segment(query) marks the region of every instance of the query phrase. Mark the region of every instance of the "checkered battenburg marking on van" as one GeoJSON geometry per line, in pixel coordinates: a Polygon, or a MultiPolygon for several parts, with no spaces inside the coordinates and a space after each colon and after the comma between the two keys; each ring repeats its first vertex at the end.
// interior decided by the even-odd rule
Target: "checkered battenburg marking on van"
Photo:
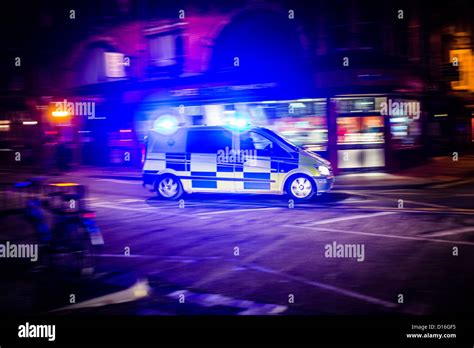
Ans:
{"type": "Polygon", "coordinates": [[[217,163],[217,154],[161,153],[154,153],[148,155],[144,170],[145,174],[154,174],[168,170],[181,178],[184,188],[194,188],[213,189],[225,191],[234,189],[242,191],[247,190],[272,190],[272,184],[277,183],[277,175],[280,173],[286,173],[294,169],[298,168],[297,160],[282,162],[273,161],[268,157],[260,157],[254,160],[250,160],[244,163],[217,163]]]}

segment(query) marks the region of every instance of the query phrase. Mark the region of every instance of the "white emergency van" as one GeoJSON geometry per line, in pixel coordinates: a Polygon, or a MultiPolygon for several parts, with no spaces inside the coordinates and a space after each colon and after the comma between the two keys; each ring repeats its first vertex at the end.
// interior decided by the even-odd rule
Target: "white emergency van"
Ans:
{"type": "Polygon", "coordinates": [[[178,199],[184,192],[229,193],[287,194],[296,200],[309,200],[315,195],[323,194],[333,188],[334,176],[329,162],[316,154],[300,148],[272,130],[262,127],[247,127],[239,129],[223,126],[182,126],[170,131],[152,130],[147,137],[143,179],[144,185],[149,185],[160,197],[168,199],[178,199]]]}

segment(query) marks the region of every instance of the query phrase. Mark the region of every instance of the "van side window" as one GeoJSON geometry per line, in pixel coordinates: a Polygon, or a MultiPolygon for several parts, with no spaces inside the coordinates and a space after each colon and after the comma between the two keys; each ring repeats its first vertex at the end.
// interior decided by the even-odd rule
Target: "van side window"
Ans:
{"type": "Polygon", "coordinates": [[[240,146],[241,150],[258,150],[269,151],[272,146],[272,142],[265,137],[255,132],[251,131],[249,132],[245,132],[240,135],[240,146]]]}
{"type": "Polygon", "coordinates": [[[226,151],[226,146],[230,151],[232,148],[232,133],[228,131],[222,130],[189,130],[187,138],[187,146],[186,151],[190,153],[208,153],[217,154],[219,150],[226,151]]]}
{"type": "Polygon", "coordinates": [[[263,135],[253,131],[249,131],[241,134],[240,137],[240,150],[247,150],[251,151],[256,150],[258,155],[265,156],[271,155],[277,157],[291,158],[292,156],[286,151],[276,143],[267,138],[263,135]]]}

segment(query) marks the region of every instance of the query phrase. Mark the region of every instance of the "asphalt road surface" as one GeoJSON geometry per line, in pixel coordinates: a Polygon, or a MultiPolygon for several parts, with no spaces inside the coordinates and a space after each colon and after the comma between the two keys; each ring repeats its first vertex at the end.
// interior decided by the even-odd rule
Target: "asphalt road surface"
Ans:
{"type": "MultiPolygon", "coordinates": [[[[0,312],[13,308],[48,312],[58,308],[59,312],[144,315],[151,314],[316,314],[474,314],[474,179],[420,189],[334,191],[309,203],[290,203],[287,197],[269,196],[195,194],[182,197],[182,201],[163,201],[142,187],[138,181],[78,177],[71,173],[67,179],[85,184],[89,187],[88,205],[97,212],[97,221],[102,230],[106,245],[96,257],[99,271],[93,279],[74,281],[56,278],[54,288],[49,278],[35,279],[29,265],[15,266],[15,275],[1,284],[4,294],[0,312]],[[340,245],[344,249],[342,255],[335,252],[340,245]],[[75,303],[71,304],[70,295],[74,293],[75,303]]],[[[19,239],[29,229],[15,218],[6,218],[3,225],[2,239],[19,239]]]]}

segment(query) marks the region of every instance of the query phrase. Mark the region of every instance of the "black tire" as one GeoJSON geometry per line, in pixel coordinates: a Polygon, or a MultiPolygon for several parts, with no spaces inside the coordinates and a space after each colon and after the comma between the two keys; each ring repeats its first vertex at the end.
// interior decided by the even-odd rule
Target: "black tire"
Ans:
{"type": "Polygon", "coordinates": [[[176,200],[180,198],[183,194],[183,189],[181,181],[175,175],[165,174],[158,177],[155,182],[155,189],[159,198],[170,200],[176,200]]]}
{"type": "Polygon", "coordinates": [[[313,179],[308,176],[304,174],[294,174],[288,178],[285,184],[285,188],[286,192],[290,198],[296,201],[309,201],[314,198],[314,197],[317,192],[317,188],[315,183],[313,179]]]}

